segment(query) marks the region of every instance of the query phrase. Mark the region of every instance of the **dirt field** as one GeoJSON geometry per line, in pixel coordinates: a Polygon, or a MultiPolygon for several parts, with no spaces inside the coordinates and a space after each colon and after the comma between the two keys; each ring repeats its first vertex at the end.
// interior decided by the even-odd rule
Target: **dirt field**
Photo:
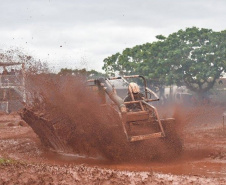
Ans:
{"type": "Polygon", "coordinates": [[[184,130],[182,135],[184,143],[184,149],[183,154],[179,157],[167,162],[166,161],[128,162],[112,162],[101,157],[92,158],[88,158],[74,154],[69,154],[57,153],[44,148],[40,140],[30,127],[23,123],[18,114],[4,115],[3,113],[0,117],[0,184],[226,184],[226,130],[222,131],[222,114],[225,107],[219,106],[214,108],[206,107],[200,107],[190,111],[186,116],[188,124],[183,126],[184,130]],[[188,115],[192,116],[191,120],[188,115]]]}

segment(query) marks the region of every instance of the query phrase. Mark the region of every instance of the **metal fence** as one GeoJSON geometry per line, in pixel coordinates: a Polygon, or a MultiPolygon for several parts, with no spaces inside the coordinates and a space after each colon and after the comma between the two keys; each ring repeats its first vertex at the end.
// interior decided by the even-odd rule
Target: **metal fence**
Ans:
{"type": "Polygon", "coordinates": [[[8,86],[22,86],[23,84],[23,76],[21,75],[0,75],[0,85],[1,87],[8,86]]]}

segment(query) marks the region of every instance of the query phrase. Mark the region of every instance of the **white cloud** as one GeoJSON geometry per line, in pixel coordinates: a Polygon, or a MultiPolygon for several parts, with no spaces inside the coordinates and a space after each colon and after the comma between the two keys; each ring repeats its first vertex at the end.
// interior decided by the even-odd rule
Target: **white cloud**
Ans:
{"type": "Polygon", "coordinates": [[[103,59],[117,52],[121,52],[125,48],[153,41],[156,35],[161,34],[167,35],[180,29],[193,26],[209,28],[218,31],[226,29],[225,16],[226,1],[222,0],[191,0],[187,1],[177,0],[164,0],[160,1],[156,0],[122,0],[67,0],[63,1],[57,0],[10,0],[8,1],[0,0],[1,5],[0,18],[0,49],[6,49],[10,47],[16,47],[21,48],[29,54],[55,65],[59,68],[64,67],[87,67],[91,69],[101,70],[103,59]],[[87,60],[87,65],[82,61],[87,60]]]}

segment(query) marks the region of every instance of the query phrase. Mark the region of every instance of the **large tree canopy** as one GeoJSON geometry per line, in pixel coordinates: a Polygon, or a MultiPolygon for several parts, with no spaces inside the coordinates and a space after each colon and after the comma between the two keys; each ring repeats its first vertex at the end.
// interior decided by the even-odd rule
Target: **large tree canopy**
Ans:
{"type": "Polygon", "coordinates": [[[98,72],[94,70],[87,71],[84,67],[84,69],[74,69],[62,68],[58,74],[61,75],[69,75],[82,76],[88,78],[95,78],[104,76],[106,75],[100,72],[98,72]]]}
{"type": "Polygon", "coordinates": [[[194,27],[192,28],[188,28],[184,31],[180,30],[176,33],[171,34],[165,41],[168,48],[167,54],[165,59],[165,63],[170,65],[170,71],[169,76],[172,77],[175,83],[184,83],[188,89],[197,92],[201,94],[211,89],[216,81],[222,74],[226,69],[226,31],[219,32],[215,32],[209,29],[199,29],[194,27]]]}
{"type": "Polygon", "coordinates": [[[131,48],[127,48],[121,53],[117,53],[105,59],[103,69],[110,75],[117,73],[121,74],[141,74],[152,80],[154,82],[159,86],[175,84],[180,85],[184,84],[189,89],[200,94],[205,92],[212,88],[215,82],[226,70],[226,30],[219,32],[215,32],[210,29],[201,29],[194,27],[183,30],[179,30],[178,32],[170,34],[167,38],[161,35],[155,37],[159,40],[152,43],[148,43],[131,48]]]}

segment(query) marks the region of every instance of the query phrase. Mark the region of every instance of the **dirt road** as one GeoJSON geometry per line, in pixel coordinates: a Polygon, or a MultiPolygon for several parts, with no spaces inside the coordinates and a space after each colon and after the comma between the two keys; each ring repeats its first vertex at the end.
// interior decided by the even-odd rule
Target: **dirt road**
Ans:
{"type": "Polygon", "coordinates": [[[32,129],[21,122],[19,115],[16,114],[8,115],[1,114],[0,119],[0,184],[226,184],[226,131],[222,130],[221,116],[219,119],[209,119],[207,115],[202,118],[198,118],[188,125],[183,133],[184,147],[184,152],[180,158],[168,162],[160,161],[151,161],[143,163],[136,163],[136,160],[132,163],[114,163],[106,160],[100,157],[87,159],[83,156],[79,156],[74,154],[62,154],[47,150],[41,143],[39,139],[32,129]]]}

